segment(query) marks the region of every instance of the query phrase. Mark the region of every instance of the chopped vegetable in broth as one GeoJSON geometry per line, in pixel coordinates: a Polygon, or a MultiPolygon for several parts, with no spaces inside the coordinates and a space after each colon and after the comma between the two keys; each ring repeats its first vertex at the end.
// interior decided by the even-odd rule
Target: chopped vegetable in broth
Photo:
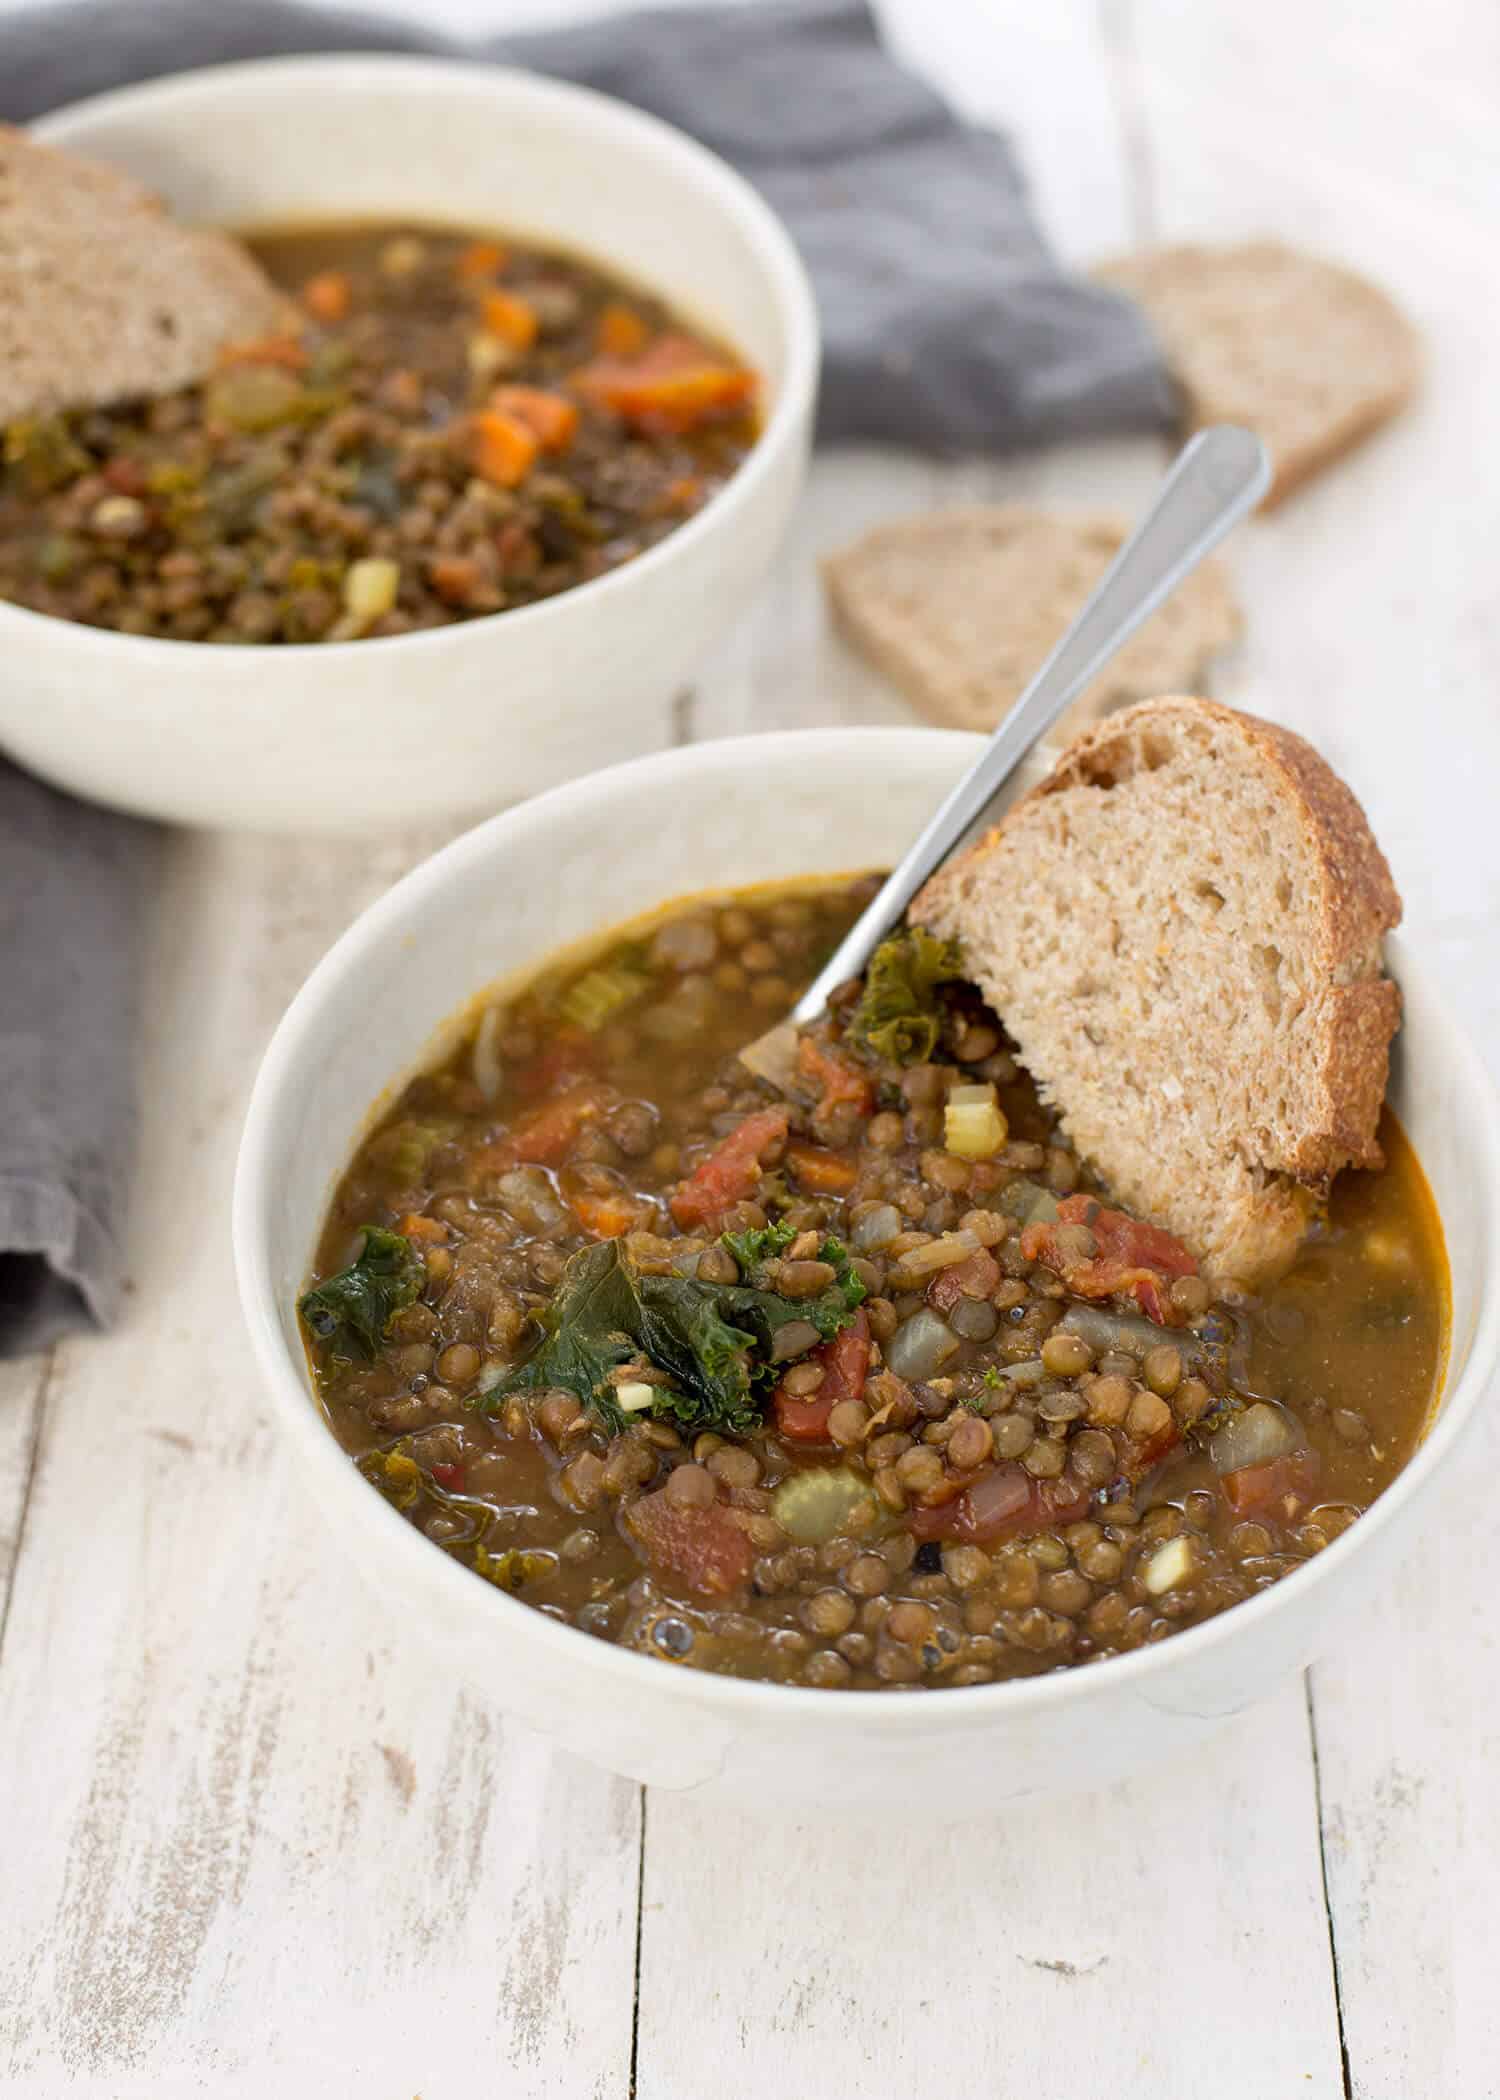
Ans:
{"type": "Polygon", "coordinates": [[[289,298],[285,332],[227,349],[205,383],[150,400],[13,423],[0,430],[0,600],[124,633],[229,643],[301,643],[387,637],[530,604],[602,574],[648,549],[699,510],[735,471],[757,436],[757,378],[741,361],[642,292],[586,261],[505,238],[420,226],[346,226],[245,236],[246,244],[289,298]]]}
{"type": "Polygon", "coordinates": [[[1288,1275],[1258,1292],[1203,1277],[1189,1248],[1112,1204],[1059,1131],[953,952],[921,934],[898,933],[799,1043],[796,1088],[783,1097],[737,1064],[737,1049],[788,1008],[872,894],[874,879],[689,900],[487,1004],[446,1063],[416,1079],[362,1145],[337,1194],[302,1310],[329,1423],[375,1489],[439,1547],[496,1585],[595,1635],[678,1665],[779,1682],[848,1689],[976,1685],[1092,1661],[1164,1638],[1291,1574],[1360,1516],[1415,1449],[1437,1395],[1446,1346],[1446,1268],[1436,1216],[1417,1162],[1388,1112],[1383,1173],[1345,1174],[1288,1275]]]}

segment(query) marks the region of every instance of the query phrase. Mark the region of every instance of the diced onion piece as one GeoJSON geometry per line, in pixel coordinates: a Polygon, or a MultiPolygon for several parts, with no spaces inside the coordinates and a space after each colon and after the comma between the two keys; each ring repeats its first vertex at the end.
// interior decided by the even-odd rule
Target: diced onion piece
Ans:
{"type": "Polygon", "coordinates": [[[471,1056],[471,1072],[474,1082],[489,1103],[497,1100],[502,1086],[503,1073],[498,1051],[498,1043],[504,1016],[500,1006],[493,1005],[485,1011],[476,1030],[471,1056]]]}
{"type": "Polygon", "coordinates": [[[1074,1304],[1069,1307],[1059,1325],[1063,1331],[1077,1335],[1097,1351],[1120,1350],[1139,1355],[1163,1342],[1163,1328],[1138,1315],[1118,1314],[1101,1306],[1074,1304]]]}
{"type": "Polygon", "coordinates": [[[998,1380],[1006,1386],[1024,1390],[1040,1385],[1048,1375],[1045,1365],[1039,1357],[997,1367],[996,1374],[998,1380]]]}
{"type": "Polygon", "coordinates": [[[1142,1571],[1142,1581],[1148,1593],[1154,1596],[1161,1595],[1190,1579],[1194,1571],[1194,1555],[1191,1540],[1185,1536],[1179,1535],[1162,1543],[1142,1571]]]}
{"type": "Polygon", "coordinates": [[[382,557],[369,557],[352,563],[344,576],[342,589],[345,608],[351,617],[365,623],[374,622],[393,609],[396,603],[400,581],[400,568],[396,561],[382,557]]]}
{"type": "Polygon", "coordinates": [[[933,1309],[924,1306],[901,1325],[885,1348],[886,1365],[895,1375],[905,1380],[921,1381],[931,1377],[959,1350],[959,1341],[947,1324],[933,1309]]]}
{"type": "Polygon", "coordinates": [[[475,1381],[476,1389],[480,1394],[486,1394],[494,1389],[504,1378],[506,1366],[498,1360],[493,1359],[482,1364],[475,1381]]]}
{"type": "Polygon", "coordinates": [[[852,1228],[849,1238],[850,1245],[857,1253],[867,1253],[888,1245],[904,1228],[904,1219],[894,1205],[882,1204],[862,1217],[852,1228]]]}
{"type": "Polygon", "coordinates": [[[991,1159],[1000,1151],[1008,1136],[1008,1123],[998,1104],[996,1087],[990,1083],[983,1085],[966,1085],[950,1089],[945,1110],[945,1149],[956,1157],[975,1160],[991,1159]]]}
{"type": "Polygon", "coordinates": [[[546,1172],[538,1166],[521,1166],[502,1175],[496,1185],[498,1197],[511,1216],[527,1230],[534,1233],[546,1233],[571,1221],[571,1213],[558,1197],[546,1172]]]}
{"type": "Polygon", "coordinates": [[[1263,1465],[1288,1454],[1298,1443],[1298,1432],[1291,1420],[1281,1409],[1266,1401],[1257,1401],[1230,1417],[1214,1434],[1209,1443],[1209,1454],[1216,1471],[1222,1476],[1245,1468],[1263,1465]]]}
{"type": "Polygon", "coordinates": [[[801,1544],[820,1544],[838,1535],[865,1505],[874,1511],[870,1484],[845,1466],[802,1471],[791,1474],[777,1489],[772,1500],[772,1514],[790,1538],[801,1544]]]}
{"type": "Polygon", "coordinates": [[[617,1405],[627,1413],[641,1412],[650,1408],[657,1394],[657,1388],[644,1382],[621,1383],[615,1387],[613,1396],[617,1405]]]}
{"type": "Polygon", "coordinates": [[[920,1277],[966,1260],[980,1250],[980,1242],[972,1232],[962,1229],[941,1236],[901,1254],[898,1259],[899,1270],[909,1277],[920,1277]]]}

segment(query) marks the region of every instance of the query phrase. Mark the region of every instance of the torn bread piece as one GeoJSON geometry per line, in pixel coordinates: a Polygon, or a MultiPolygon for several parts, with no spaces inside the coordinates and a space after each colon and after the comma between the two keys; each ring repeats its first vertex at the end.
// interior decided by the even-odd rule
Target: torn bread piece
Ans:
{"type": "Polygon", "coordinates": [[[265,336],[286,326],[287,303],[245,249],[227,233],[179,224],[152,193],[126,174],[38,143],[18,129],[0,126],[0,423],[147,395],[160,396],[207,376],[225,345],[265,336]]]}
{"type": "Polygon", "coordinates": [[[1418,390],[1421,366],[1420,341],[1412,325],[1383,291],[1346,268],[1267,240],[1234,246],[1169,246],[1108,261],[1095,274],[1139,302],[1156,331],[1183,393],[1188,429],[1226,421],[1254,429],[1273,455],[1273,480],[1261,508],[1269,508],[1399,413],[1418,390]]]}
{"type": "MultiPolygon", "coordinates": [[[[899,686],[916,709],[944,726],[982,731],[995,729],[1098,582],[1131,528],[1114,514],[1061,515],[1016,505],[954,509],[890,522],[825,560],[822,572],[831,608],[845,636],[899,686]]],[[[1240,634],[1241,617],[1223,563],[1208,559],[1188,578],[1072,706],[1056,734],[1064,736],[1135,698],[1200,683],[1208,662],[1240,634]]]]}
{"type": "Polygon", "coordinates": [[[1082,736],[993,832],[939,873],[914,901],[912,919],[962,943],[966,968],[1009,1029],[1027,1066],[1079,1150],[1119,1201],[1180,1237],[1216,1278],[1254,1281],[1284,1268],[1333,1178],[1343,1167],[1382,1164],[1377,1128],[1401,999],[1383,970],[1382,940],[1402,911],[1387,865],[1353,794],[1309,744],[1285,729],[1201,699],[1172,697],[1142,701],[1082,736]]]}

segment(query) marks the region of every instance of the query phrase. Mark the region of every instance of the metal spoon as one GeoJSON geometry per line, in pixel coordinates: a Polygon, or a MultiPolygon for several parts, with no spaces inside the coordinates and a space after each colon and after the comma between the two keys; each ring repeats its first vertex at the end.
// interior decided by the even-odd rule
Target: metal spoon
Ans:
{"type": "Polygon", "coordinates": [[[1183,449],[1167,475],[1156,501],[972,766],[937,811],[788,1017],[741,1051],[741,1060],[751,1071],[785,1090],[795,1069],[796,1030],[820,1017],[834,989],[862,972],[876,947],[901,918],[916,893],[963,839],[1023,761],[1084,687],[1262,495],[1270,482],[1270,460],[1260,440],[1247,429],[1221,424],[1196,435],[1183,449]]]}

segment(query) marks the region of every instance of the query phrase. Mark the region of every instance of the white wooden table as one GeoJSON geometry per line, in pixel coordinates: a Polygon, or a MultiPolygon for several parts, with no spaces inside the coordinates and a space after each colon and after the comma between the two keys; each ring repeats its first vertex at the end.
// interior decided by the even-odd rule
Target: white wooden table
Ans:
{"type": "MultiPolygon", "coordinates": [[[[184,835],[173,843],[151,984],[132,1315],[117,1334],[0,1370],[0,2091],[28,2099],[175,2100],[175,2095],[670,2100],[1041,2094],[1386,2100],[1500,2094],[1493,1883],[1500,1838],[1500,1644],[1494,1626],[1494,1430],[1399,1586],[1370,1600],[1365,1632],[1190,1765],[1092,1799],[1029,1803],[1002,1822],[982,1817],[983,1772],[937,1776],[974,1791],[976,1820],[959,1832],[782,1830],[639,1789],[556,1756],[432,1676],[397,1639],[370,1645],[363,1606],[288,1475],[238,1329],[225,1224],[232,1158],[248,1083],[268,1033],[306,970],[349,919],[436,839],[339,848],[184,835]]],[[[1397,871],[1412,926],[1487,1048],[1500,1022],[1500,570],[1500,309],[1493,292],[1500,223],[1500,13],[1489,0],[1368,0],[1356,11],[1291,0],[902,0],[891,25],[966,104],[1018,132],[1053,237],[1078,259],[1135,237],[1280,232],[1368,265],[1417,315],[1431,345],[1431,384],[1420,412],[1233,546],[1250,634],[1220,693],[1306,729],[1358,785],[1397,871]]],[[[1155,445],[1120,443],[987,467],[861,453],[823,460],[775,583],[678,712],[684,738],[813,722],[901,720],[902,710],[823,633],[812,557],[881,515],[982,495],[1137,502],[1161,465],[1155,445]]],[[[505,19],[498,0],[447,0],[449,20],[505,19]]]]}

